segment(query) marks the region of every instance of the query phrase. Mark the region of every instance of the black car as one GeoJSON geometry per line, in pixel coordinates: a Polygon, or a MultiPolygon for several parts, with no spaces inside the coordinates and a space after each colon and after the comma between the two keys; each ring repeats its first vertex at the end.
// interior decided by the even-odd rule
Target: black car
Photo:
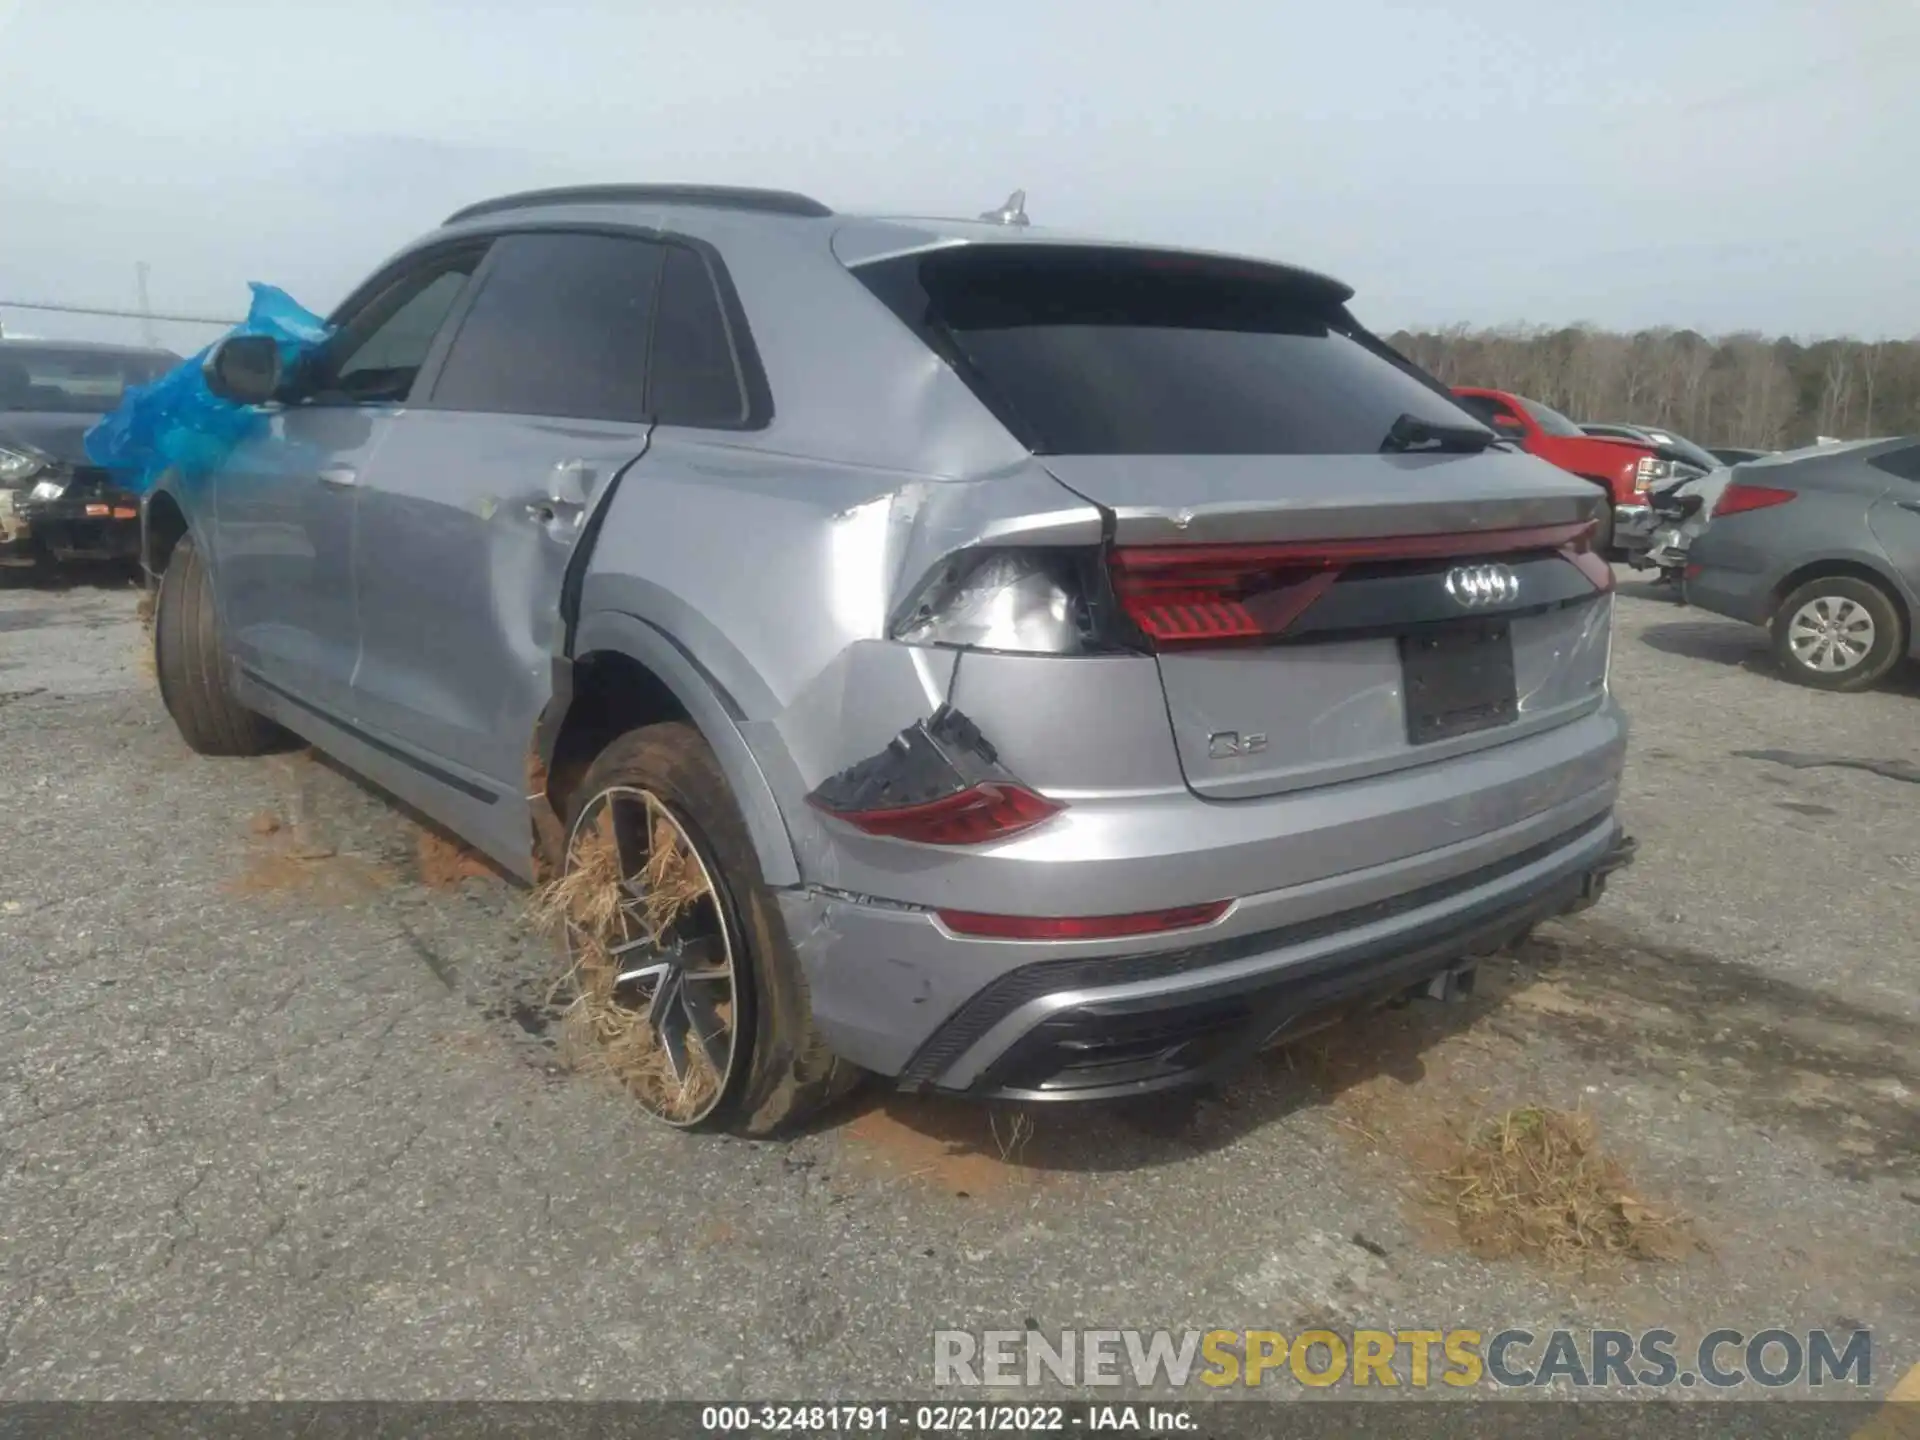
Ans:
{"type": "Polygon", "coordinates": [[[1721,463],[1712,452],[1664,428],[1617,423],[1582,424],[1581,429],[1591,435],[1631,440],[1651,448],[1666,463],[1663,472],[1650,478],[1657,484],[1713,470],[1721,463]]]}
{"type": "Polygon", "coordinates": [[[180,357],[166,350],[76,342],[0,339],[0,564],[27,565],[48,561],[137,559],[139,542],[138,497],[118,486],[108,472],[90,464],[83,445],[86,431],[119,403],[126,388],[150,382],[180,363],[180,357]]]}

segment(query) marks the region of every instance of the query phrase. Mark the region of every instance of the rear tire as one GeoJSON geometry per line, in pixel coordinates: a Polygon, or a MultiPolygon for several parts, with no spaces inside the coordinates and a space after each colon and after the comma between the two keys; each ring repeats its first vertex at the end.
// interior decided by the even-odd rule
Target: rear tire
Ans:
{"type": "Polygon", "coordinates": [[[1836,575],[1815,579],[1794,590],[1779,606],[1770,627],[1774,657],[1784,676],[1796,683],[1837,693],[1865,690],[1883,678],[1897,662],[1905,648],[1905,627],[1901,613],[1890,596],[1874,583],[1852,576],[1836,575]]]}
{"type": "MultiPolygon", "coordinates": [[[[663,1082],[655,1065],[650,1083],[634,1083],[649,1068],[628,1049],[615,1072],[653,1117],[682,1130],[721,1130],[757,1138],[792,1128],[855,1087],[863,1072],[828,1049],[813,1023],[806,980],[772,894],[765,884],[751,838],[713,751],[693,726],[675,721],[629,731],[602,750],[568,801],[566,852],[557,885],[582,868],[584,840],[622,828],[631,836],[635,811],[646,816],[649,854],[659,818],[669,819],[693,854],[712,901],[702,898],[675,914],[700,915],[695,942],[683,938],[678,918],[662,929],[670,945],[624,955],[615,969],[623,974],[647,968],[656,956],[685,954],[689,943],[702,946],[700,959],[681,962],[687,970],[711,972],[713,936],[729,948],[725,1043],[702,1046],[726,1071],[705,1077],[697,1095],[688,1091],[686,1057],[716,1030],[678,1026],[680,1056],[663,1082]],[[603,821],[620,804],[628,807],[626,821],[603,821]]],[[[664,977],[634,980],[629,998],[618,998],[612,1030],[631,1029],[633,1016],[654,1011],[652,988],[666,983],[664,977]]],[[[566,915],[576,1005],[592,987],[580,979],[578,911],[570,898],[566,915]]],[[[621,855],[619,868],[631,881],[630,858],[621,855]]],[[[644,896],[651,887],[643,882],[627,892],[644,896]]]]}
{"type": "Polygon", "coordinates": [[[233,696],[231,666],[222,635],[210,577],[189,533],[176,542],[160,585],[153,618],[154,659],[162,700],[187,745],[202,756],[258,756],[280,747],[285,734],[269,720],[239,703],[233,696]]]}

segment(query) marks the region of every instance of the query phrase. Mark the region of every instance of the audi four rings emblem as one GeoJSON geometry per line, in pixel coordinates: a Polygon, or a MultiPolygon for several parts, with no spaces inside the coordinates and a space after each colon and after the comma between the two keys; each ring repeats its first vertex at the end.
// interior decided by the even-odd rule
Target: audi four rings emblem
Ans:
{"type": "Polygon", "coordinates": [[[1505,565],[1491,564],[1459,567],[1449,571],[1444,582],[1446,593],[1461,606],[1476,607],[1498,603],[1508,603],[1518,598],[1520,590],[1519,577],[1505,565]]]}

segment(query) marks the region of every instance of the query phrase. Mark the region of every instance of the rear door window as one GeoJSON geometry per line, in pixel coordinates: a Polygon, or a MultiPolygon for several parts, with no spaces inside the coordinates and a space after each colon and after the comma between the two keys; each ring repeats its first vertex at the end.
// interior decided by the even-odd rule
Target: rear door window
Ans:
{"type": "Polygon", "coordinates": [[[436,380],[431,401],[437,409],[634,422],[646,421],[647,356],[663,262],[663,248],[647,240],[595,234],[544,233],[507,236],[497,242],[493,259],[436,380]]]}
{"type": "Polygon", "coordinates": [[[1396,420],[1405,415],[1455,427],[1471,421],[1440,385],[1352,322],[1337,291],[1286,270],[1182,256],[1087,247],[994,245],[962,248],[859,267],[858,276],[950,362],[1008,428],[1036,453],[1064,455],[1349,454],[1378,452],[1396,420]]]}

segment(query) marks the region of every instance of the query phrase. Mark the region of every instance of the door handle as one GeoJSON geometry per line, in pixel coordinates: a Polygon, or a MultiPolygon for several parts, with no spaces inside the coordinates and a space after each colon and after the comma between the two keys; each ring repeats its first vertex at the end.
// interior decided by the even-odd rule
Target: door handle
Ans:
{"type": "Polygon", "coordinates": [[[564,516],[577,523],[584,507],[562,500],[541,500],[527,503],[525,512],[529,518],[541,525],[551,525],[564,516]]]}
{"type": "Polygon", "coordinates": [[[347,466],[328,466],[319,469],[317,477],[321,483],[336,488],[346,488],[355,486],[358,482],[357,470],[347,466]]]}
{"type": "Polygon", "coordinates": [[[1903,500],[1895,502],[1898,507],[1911,512],[1920,513],[1920,501],[1910,501],[1903,500]]]}

